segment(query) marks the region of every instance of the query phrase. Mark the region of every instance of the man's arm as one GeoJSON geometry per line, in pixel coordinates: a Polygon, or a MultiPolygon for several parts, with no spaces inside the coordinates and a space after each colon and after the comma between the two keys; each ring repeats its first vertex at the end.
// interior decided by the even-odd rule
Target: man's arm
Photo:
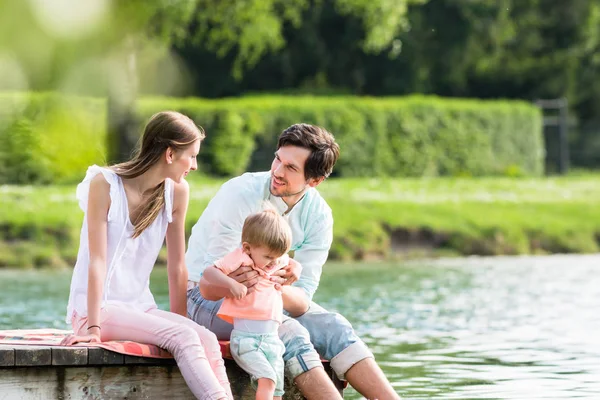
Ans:
{"type": "MultiPolygon", "coordinates": [[[[190,272],[190,279],[195,281],[199,280],[201,294],[205,299],[215,301],[227,296],[227,291],[209,284],[204,280],[200,278],[205,269],[211,267],[215,261],[223,257],[239,245],[241,238],[241,232],[245,218],[254,211],[254,207],[251,190],[247,187],[252,183],[244,182],[239,182],[240,177],[223,185],[203,213],[210,216],[210,233],[204,237],[193,231],[190,239],[188,252],[193,254],[187,258],[189,267],[191,266],[194,273],[190,272]],[[207,243],[205,252],[198,262],[194,260],[194,245],[201,242],[207,243]],[[197,271],[202,271],[199,275],[197,271]]],[[[242,267],[230,275],[234,279],[250,288],[258,281],[257,277],[258,273],[249,268],[242,267]]]]}
{"type": "MultiPolygon", "coordinates": [[[[282,286],[282,293],[284,309],[289,312],[291,316],[297,316],[301,315],[307,311],[310,305],[312,298],[318,287],[323,266],[327,259],[333,236],[333,220],[330,212],[324,214],[319,220],[312,223],[310,228],[305,234],[305,238],[301,247],[295,250],[293,259],[302,265],[302,272],[298,281],[292,284],[291,286],[287,285],[282,286]]],[[[281,276],[284,278],[290,278],[292,274],[289,267],[281,276]]]]}
{"type": "Polygon", "coordinates": [[[285,310],[293,317],[297,317],[302,315],[308,311],[310,304],[310,300],[307,296],[303,289],[302,289],[288,285],[282,285],[281,288],[283,304],[285,310]]]}

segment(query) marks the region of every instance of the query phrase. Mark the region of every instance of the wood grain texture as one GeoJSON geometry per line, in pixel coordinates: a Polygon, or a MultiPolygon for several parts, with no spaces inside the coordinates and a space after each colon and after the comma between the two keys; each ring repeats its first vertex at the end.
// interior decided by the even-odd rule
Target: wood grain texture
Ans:
{"type": "Polygon", "coordinates": [[[57,366],[67,366],[88,365],[88,348],[82,347],[75,348],[69,347],[52,347],[51,351],[52,355],[52,365],[57,366]]]}
{"type": "Polygon", "coordinates": [[[15,352],[13,347],[4,345],[0,345],[0,368],[5,367],[14,366],[15,362],[15,352]]]}
{"type": "MultiPolygon", "coordinates": [[[[1,345],[0,350],[0,400],[27,399],[124,399],[194,399],[173,359],[160,359],[126,356],[100,348],[9,345],[1,345]]],[[[255,400],[255,390],[251,387],[249,375],[232,360],[226,359],[225,363],[235,400],[255,400]]],[[[300,400],[304,398],[289,378],[285,385],[284,400],[300,400]]],[[[343,393],[343,385],[335,377],[328,363],[324,363],[325,370],[332,379],[337,388],[343,393]]]]}
{"type": "Polygon", "coordinates": [[[115,365],[124,365],[124,355],[111,351],[102,348],[92,347],[88,347],[88,365],[94,366],[115,365]]]}
{"type": "Polygon", "coordinates": [[[15,366],[47,366],[51,365],[52,358],[51,353],[51,348],[47,346],[46,347],[28,346],[15,346],[15,366]]]}

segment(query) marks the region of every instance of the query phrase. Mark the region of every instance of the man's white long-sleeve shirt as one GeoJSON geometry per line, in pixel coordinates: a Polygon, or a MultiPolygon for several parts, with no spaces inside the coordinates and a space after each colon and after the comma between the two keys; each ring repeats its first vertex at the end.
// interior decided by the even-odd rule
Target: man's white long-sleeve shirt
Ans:
{"type": "MultiPolygon", "coordinates": [[[[268,201],[283,215],[289,207],[281,198],[270,195],[270,172],[259,172],[257,173],[246,173],[230,180],[224,184],[210,202],[198,221],[194,226],[189,240],[186,261],[190,280],[198,282],[205,269],[240,245],[242,228],[246,217],[261,210],[264,202],[268,201]]],[[[323,266],[327,259],[333,236],[333,221],[331,209],[315,188],[310,188],[286,216],[291,228],[293,237],[291,250],[295,252],[293,258],[303,266],[300,279],[292,285],[302,288],[311,300],[318,287],[323,266]]]]}

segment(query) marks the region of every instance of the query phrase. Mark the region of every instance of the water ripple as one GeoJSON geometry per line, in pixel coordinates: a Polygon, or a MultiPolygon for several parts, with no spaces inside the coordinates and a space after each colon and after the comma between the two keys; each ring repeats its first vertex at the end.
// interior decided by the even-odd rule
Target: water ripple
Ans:
{"type": "MultiPolygon", "coordinates": [[[[338,311],[350,320],[359,334],[372,350],[395,389],[407,399],[600,399],[600,256],[576,256],[469,258],[442,260],[394,265],[351,265],[333,264],[326,266],[322,283],[315,299],[328,309],[338,311]]],[[[49,327],[66,328],[63,319],[71,272],[0,271],[0,329],[23,327],[49,327]]],[[[152,290],[160,306],[166,309],[168,302],[166,271],[158,270],[152,276],[152,290]]],[[[345,397],[349,399],[361,399],[351,388],[345,397]]]]}

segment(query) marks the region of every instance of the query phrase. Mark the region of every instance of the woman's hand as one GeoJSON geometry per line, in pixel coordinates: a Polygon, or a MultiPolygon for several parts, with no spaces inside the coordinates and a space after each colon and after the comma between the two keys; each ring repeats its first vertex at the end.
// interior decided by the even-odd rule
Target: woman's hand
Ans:
{"type": "Polygon", "coordinates": [[[290,285],[297,281],[300,277],[302,269],[301,264],[294,260],[290,258],[289,262],[287,266],[279,270],[274,272],[270,277],[271,281],[281,285],[290,285]]]}
{"type": "Polygon", "coordinates": [[[60,344],[62,346],[68,346],[73,345],[77,343],[97,343],[101,342],[100,335],[99,333],[91,333],[84,335],[69,335],[62,340],[60,344]]]}

